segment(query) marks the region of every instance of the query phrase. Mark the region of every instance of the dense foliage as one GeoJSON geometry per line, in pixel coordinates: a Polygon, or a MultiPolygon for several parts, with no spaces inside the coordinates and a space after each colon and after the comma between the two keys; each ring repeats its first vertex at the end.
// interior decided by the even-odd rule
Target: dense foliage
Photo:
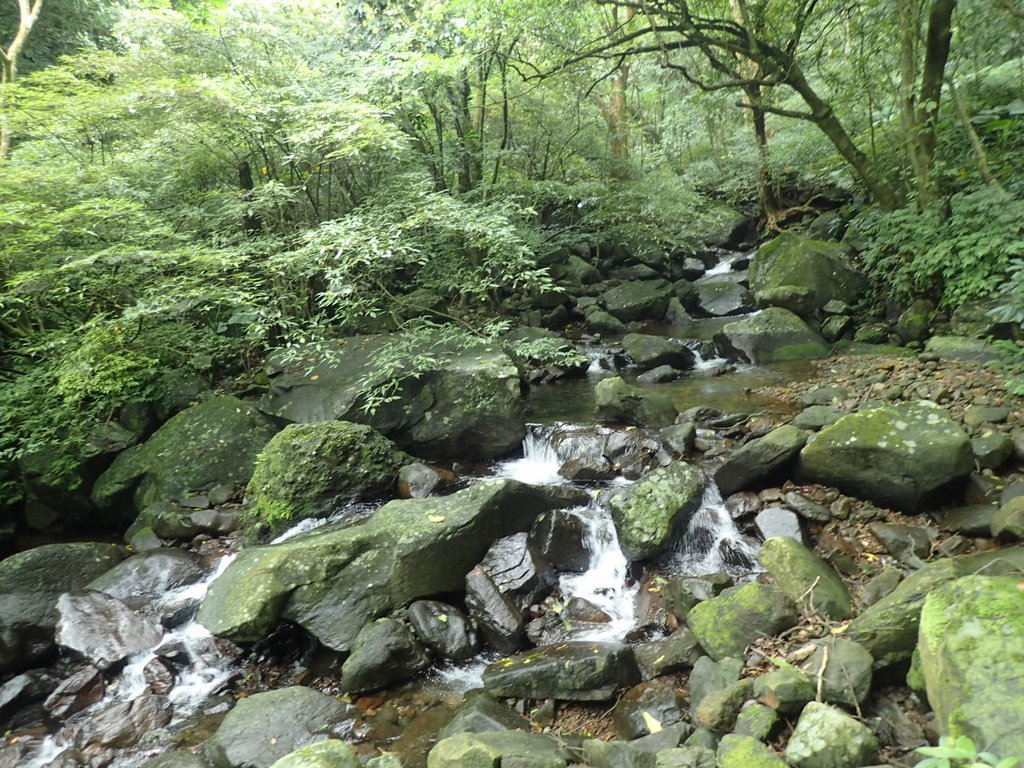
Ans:
{"type": "MultiPolygon", "coordinates": [[[[58,443],[70,466],[102,425],[136,402],[159,402],[192,381],[243,392],[259,379],[262,362],[272,350],[333,335],[445,323],[470,338],[504,333],[511,317],[551,283],[537,257],[575,243],[622,242],[637,252],[687,253],[736,206],[771,228],[791,227],[816,206],[861,203],[872,194],[886,206],[861,217],[866,264],[897,301],[928,294],[947,308],[1003,289],[1011,306],[1024,291],[1024,188],[1017,170],[1024,165],[1023,21],[1015,3],[952,2],[952,48],[938,75],[942,101],[923,101],[934,62],[927,55],[929,20],[941,0],[901,0],[851,8],[839,3],[697,1],[692,3],[522,2],[366,3],[286,0],[197,2],[47,0],[0,94],[2,184],[0,188],[0,465],[4,499],[16,498],[15,461],[58,443]],[[815,104],[835,119],[823,123],[815,104]]],[[[19,25],[16,3],[0,6],[0,43],[7,52],[19,25]]],[[[558,353],[534,341],[534,356],[558,353]]]]}

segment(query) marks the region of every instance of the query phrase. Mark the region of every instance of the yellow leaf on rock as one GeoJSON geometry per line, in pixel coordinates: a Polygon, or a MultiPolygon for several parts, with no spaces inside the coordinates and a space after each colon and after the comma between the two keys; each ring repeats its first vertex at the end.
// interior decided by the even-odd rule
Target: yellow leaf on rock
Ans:
{"type": "Polygon", "coordinates": [[[647,727],[650,734],[660,733],[663,729],[662,724],[655,718],[646,711],[645,710],[642,714],[644,722],[647,727]]]}
{"type": "Polygon", "coordinates": [[[444,522],[445,517],[441,515],[430,515],[428,518],[431,522],[438,523],[444,522]]]}

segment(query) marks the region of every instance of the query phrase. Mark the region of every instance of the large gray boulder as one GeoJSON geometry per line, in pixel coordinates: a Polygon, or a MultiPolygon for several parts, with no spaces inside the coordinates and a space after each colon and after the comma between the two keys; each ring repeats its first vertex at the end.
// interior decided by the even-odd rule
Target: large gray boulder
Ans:
{"type": "Polygon", "coordinates": [[[147,604],[165,596],[168,592],[201,581],[207,573],[207,569],[198,555],[189,551],[171,548],[160,548],[131,556],[88,583],[87,588],[116,598],[133,610],[138,610],[147,604]]]}
{"type": "Polygon", "coordinates": [[[623,323],[638,320],[656,320],[661,318],[667,310],[669,300],[673,294],[672,285],[663,279],[626,282],[603,293],[600,299],[608,313],[623,323]]]}
{"type": "Polygon", "coordinates": [[[665,551],[676,533],[685,529],[693,515],[699,508],[703,497],[705,483],[701,471],[681,460],[655,470],[609,500],[611,512],[623,553],[631,560],[648,559],[665,551]]]}
{"type": "Polygon", "coordinates": [[[865,410],[847,415],[810,438],[800,455],[797,476],[808,482],[834,486],[845,493],[903,511],[914,511],[938,491],[970,474],[975,465],[969,437],[943,409],[925,400],[865,410]]]}
{"type": "Polygon", "coordinates": [[[596,416],[602,420],[643,426],[662,427],[672,424],[678,412],[671,398],[663,394],[648,391],[628,384],[620,377],[612,377],[601,381],[594,387],[596,416]]]}
{"type": "Polygon", "coordinates": [[[427,761],[427,768],[566,768],[571,753],[557,739],[545,734],[514,731],[504,732],[494,732],[457,734],[441,740],[431,749],[427,761]]]}
{"type": "Polygon", "coordinates": [[[928,700],[936,714],[936,724],[943,735],[970,737],[979,747],[1001,756],[1024,754],[1024,633],[1024,599],[1020,578],[973,575],[946,584],[932,591],[925,600],[922,611],[918,647],[928,700]]]}
{"type": "Polygon", "coordinates": [[[766,571],[771,574],[779,588],[796,604],[805,601],[816,613],[833,620],[843,620],[853,617],[852,601],[842,580],[830,566],[818,558],[799,542],[789,537],[772,537],[763,543],[759,553],[759,558],[766,571]]]}
{"type": "Polygon", "coordinates": [[[786,748],[786,761],[795,768],[856,768],[871,764],[879,748],[878,740],[867,726],[839,709],[819,702],[809,702],[804,709],[786,748]]]}
{"type": "Polygon", "coordinates": [[[493,662],[483,671],[484,688],[494,696],[587,701],[606,701],[614,698],[618,692],[639,682],[640,674],[631,648],[614,643],[586,642],[568,642],[555,645],[543,646],[493,662]]]}
{"type": "Polygon", "coordinates": [[[830,301],[838,300],[853,305],[860,299],[868,285],[866,277],[852,268],[846,258],[847,248],[839,243],[811,240],[792,233],[785,233],[760,247],[750,265],[749,276],[751,290],[760,306],[778,306],[810,319],[830,301]]]}
{"type": "Polygon", "coordinates": [[[413,677],[430,665],[430,659],[425,649],[419,642],[409,626],[403,621],[393,618],[386,618],[367,624],[354,639],[351,653],[342,665],[342,687],[349,692],[360,692],[381,689],[413,677]]]}
{"type": "Polygon", "coordinates": [[[272,768],[360,768],[361,764],[355,748],[338,739],[330,739],[302,747],[273,763],[272,768]]]}
{"type": "Polygon", "coordinates": [[[726,324],[715,339],[723,347],[738,350],[752,363],[761,364],[797,359],[810,359],[828,356],[829,348],[822,337],[795,314],[785,308],[772,306],[748,317],[726,324]]]}
{"type": "Polygon", "coordinates": [[[709,281],[696,283],[696,304],[704,314],[714,317],[721,317],[742,314],[752,311],[755,307],[753,298],[746,288],[734,281],[709,281]]]}
{"type": "Polygon", "coordinates": [[[700,603],[690,610],[686,618],[687,623],[710,657],[718,660],[728,657],[744,658],[748,645],[761,638],[771,637],[795,625],[799,618],[797,607],[781,590],[773,586],[753,582],[727,589],[718,596],[700,603]]]}
{"type": "Polygon", "coordinates": [[[92,490],[92,500],[101,508],[130,502],[138,512],[154,504],[181,500],[220,485],[239,486],[249,482],[258,455],[279,428],[251,404],[232,397],[213,397],[172,417],[145,442],[122,453],[98,480],[92,490]]]}
{"type": "Polygon", "coordinates": [[[488,458],[502,455],[519,444],[525,432],[518,371],[512,359],[495,345],[483,343],[461,347],[440,339],[403,350],[401,336],[375,335],[354,337],[326,345],[302,347],[287,357],[279,356],[267,363],[271,384],[259,407],[267,414],[297,423],[341,420],[369,424],[411,453],[427,458],[488,458]],[[401,373],[424,360],[431,361],[419,376],[403,379],[393,393],[387,389],[393,371],[401,373]],[[410,358],[390,367],[383,362],[397,355],[410,358]]]}
{"type": "Polygon", "coordinates": [[[216,635],[242,641],[256,641],[266,636],[280,618],[292,619],[329,647],[346,652],[362,626],[418,598],[463,590],[465,574],[479,562],[495,539],[528,529],[538,514],[560,505],[553,493],[508,479],[485,482],[446,497],[392,501],[359,526],[297,537],[276,545],[246,548],[213,584],[200,608],[197,620],[216,635]]]}
{"type": "Polygon", "coordinates": [[[299,748],[329,739],[332,735],[339,739],[344,733],[344,726],[354,718],[355,710],[332,697],[307,687],[294,686],[256,694],[239,700],[204,747],[205,758],[216,768],[267,768],[299,748]]]}
{"type": "Polygon", "coordinates": [[[0,673],[25,669],[54,647],[54,633],[58,616],[57,601],[61,593],[81,590],[92,580],[112,568],[128,554],[124,548],[110,544],[90,543],[60,543],[47,545],[21,552],[0,562],[0,673]]]}
{"type": "Polygon", "coordinates": [[[713,474],[723,496],[730,496],[739,491],[753,488],[764,482],[769,482],[790,468],[808,439],[808,433],[791,425],[784,425],[762,437],[749,441],[729,455],[713,474]]]}
{"type": "Polygon", "coordinates": [[[106,670],[131,656],[156,646],[163,637],[163,631],[155,619],[137,614],[120,601],[101,592],[87,592],[80,595],[65,593],[56,602],[59,616],[54,637],[58,645],[74,652],[101,670],[106,670]]]}
{"type": "Polygon", "coordinates": [[[259,455],[253,474],[246,488],[245,505],[242,517],[243,527],[249,531],[278,531],[303,519],[327,514],[345,502],[360,501],[390,496],[394,493],[399,469],[411,459],[370,426],[341,421],[307,424],[291,424],[274,436],[259,455]]]}
{"type": "Polygon", "coordinates": [[[624,350],[637,366],[644,370],[648,370],[661,366],[667,365],[677,369],[691,369],[695,360],[695,355],[682,341],[666,337],[643,334],[628,334],[621,339],[624,350]]]}

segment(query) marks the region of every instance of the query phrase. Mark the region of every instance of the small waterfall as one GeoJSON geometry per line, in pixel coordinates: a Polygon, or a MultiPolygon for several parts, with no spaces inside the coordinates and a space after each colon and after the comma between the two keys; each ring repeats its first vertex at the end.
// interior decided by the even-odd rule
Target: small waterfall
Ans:
{"type": "Polygon", "coordinates": [[[691,519],[686,531],[678,542],[672,566],[677,572],[688,575],[701,575],[724,572],[736,575],[744,575],[760,569],[757,557],[757,547],[738,530],[724,502],[717,484],[709,480],[699,509],[691,519]]]}
{"type": "MultiPolygon", "coordinates": [[[[109,685],[102,700],[72,717],[67,723],[67,731],[73,734],[76,722],[116,702],[133,700],[146,693],[145,667],[164,649],[173,648],[186,656],[188,661],[183,664],[167,697],[173,708],[172,725],[181,721],[193,713],[230,678],[233,672],[232,660],[221,653],[211,633],[191,618],[180,626],[165,633],[157,645],[130,658],[115,681],[109,685]]],[[[165,615],[201,601],[214,581],[224,572],[237,555],[225,555],[213,571],[202,581],[170,591],[148,607],[148,614],[165,615]]],[[[44,738],[19,768],[44,768],[73,745],[65,742],[62,731],[44,738]]]]}
{"type": "Polygon", "coordinates": [[[587,630],[574,635],[574,639],[587,640],[620,639],[635,626],[635,603],[639,584],[628,584],[629,561],[622,552],[610,513],[604,505],[596,504],[568,511],[580,518],[585,525],[584,542],[591,555],[590,567],[583,574],[564,574],[560,581],[561,592],[568,598],[575,597],[584,599],[611,617],[611,621],[603,625],[591,625],[587,630]]]}
{"type": "Polygon", "coordinates": [[[499,463],[499,476],[508,477],[529,484],[548,485],[569,483],[557,472],[566,461],[602,455],[607,437],[611,431],[600,427],[564,424],[544,425],[533,424],[528,426],[528,430],[523,442],[523,457],[499,463]]]}

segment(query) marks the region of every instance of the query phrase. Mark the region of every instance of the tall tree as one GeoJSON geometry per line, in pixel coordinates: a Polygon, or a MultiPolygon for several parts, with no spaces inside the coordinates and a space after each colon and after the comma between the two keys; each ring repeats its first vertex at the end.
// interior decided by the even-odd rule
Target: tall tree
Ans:
{"type": "Polygon", "coordinates": [[[19,60],[32,29],[38,19],[44,0],[17,0],[18,10],[18,25],[13,37],[0,52],[0,64],[3,68],[0,72],[0,162],[7,158],[10,148],[10,133],[7,112],[7,92],[14,85],[17,76],[19,60]]]}

